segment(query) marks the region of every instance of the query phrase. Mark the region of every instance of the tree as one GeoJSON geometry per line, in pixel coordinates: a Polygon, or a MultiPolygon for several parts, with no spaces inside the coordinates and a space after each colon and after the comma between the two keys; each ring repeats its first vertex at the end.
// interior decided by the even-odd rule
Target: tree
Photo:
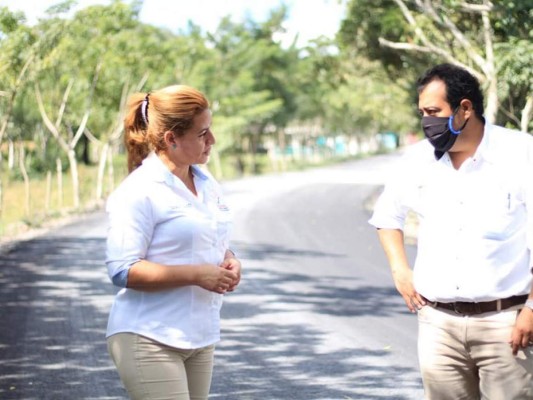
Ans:
{"type": "Polygon", "coordinates": [[[291,112],[295,108],[292,102],[292,94],[288,89],[286,72],[288,55],[274,39],[275,33],[279,29],[284,13],[283,9],[274,13],[264,22],[259,24],[247,19],[244,23],[233,23],[229,17],[223,19],[214,33],[207,35],[213,49],[212,57],[201,64],[200,73],[204,78],[200,86],[212,101],[215,114],[215,126],[220,137],[218,147],[223,152],[237,155],[239,165],[244,165],[240,155],[247,152],[250,156],[250,162],[253,172],[258,172],[258,164],[255,155],[262,150],[264,136],[271,134],[280,126],[286,124],[291,112]]]}
{"type": "MultiPolygon", "coordinates": [[[[357,41],[364,40],[369,48],[364,52],[372,58],[380,60],[393,75],[413,71],[417,76],[428,64],[445,61],[464,67],[479,79],[485,88],[487,95],[486,117],[490,121],[496,121],[498,109],[501,105],[498,61],[504,54],[498,52],[506,47],[499,44],[509,43],[511,38],[530,41],[528,35],[531,29],[531,17],[527,14],[532,7],[508,0],[493,1],[481,0],[471,3],[461,0],[440,0],[436,1],[422,0],[378,0],[370,5],[362,0],[350,0],[348,16],[342,23],[341,34],[344,44],[364,48],[357,41]]],[[[527,95],[518,101],[524,108],[527,104],[527,95]]]]}

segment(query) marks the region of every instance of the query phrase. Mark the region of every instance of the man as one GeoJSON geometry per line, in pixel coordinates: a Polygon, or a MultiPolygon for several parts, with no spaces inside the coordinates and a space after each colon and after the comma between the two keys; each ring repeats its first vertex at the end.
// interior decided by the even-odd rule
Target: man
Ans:
{"type": "Polygon", "coordinates": [[[376,227],[391,268],[395,284],[411,312],[418,311],[419,330],[418,343],[419,362],[427,400],[470,400],[477,399],[504,400],[533,399],[533,293],[532,285],[533,213],[533,136],[489,124],[483,117],[483,97],[477,80],[469,72],[449,64],[441,64],[427,71],[418,81],[418,105],[422,120],[422,127],[427,139],[408,148],[393,180],[388,184],[377,202],[370,223],[376,227]],[[419,222],[417,255],[413,271],[409,266],[404,247],[403,228],[406,215],[410,209],[417,214],[419,222]]]}

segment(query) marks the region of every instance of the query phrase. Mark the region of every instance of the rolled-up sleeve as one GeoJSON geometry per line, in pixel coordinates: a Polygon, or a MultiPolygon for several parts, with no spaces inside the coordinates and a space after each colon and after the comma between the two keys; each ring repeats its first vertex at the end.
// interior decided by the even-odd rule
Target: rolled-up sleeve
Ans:
{"type": "Polygon", "coordinates": [[[406,218],[409,208],[406,204],[405,198],[407,189],[410,185],[408,181],[410,176],[408,159],[404,155],[400,161],[391,167],[390,178],[387,182],[382,193],[378,197],[374,205],[372,216],[368,222],[375,227],[379,229],[398,229],[403,230],[406,218]]]}
{"type": "Polygon", "coordinates": [[[408,209],[402,205],[401,199],[401,195],[398,190],[398,188],[391,184],[386,186],[384,190],[375,203],[373,213],[369,223],[379,229],[398,229],[403,230],[408,209]]]}
{"type": "Polygon", "coordinates": [[[106,264],[109,276],[114,285],[126,288],[128,272],[132,265],[145,258],[153,232],[154,220],[150,205],[149,199],[145,197],[132,197],[123,192],[115,192],[108,200],[106,207],[109,223],[106,247],[106,264]]]}

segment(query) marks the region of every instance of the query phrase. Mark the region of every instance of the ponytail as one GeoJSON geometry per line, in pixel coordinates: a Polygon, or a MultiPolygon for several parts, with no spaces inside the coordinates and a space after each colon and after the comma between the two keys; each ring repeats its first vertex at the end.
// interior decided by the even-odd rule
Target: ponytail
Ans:
{"type": "MultiPolygon", "coordinates": [[[[139,166],[140,166],[144,158],[146,158],[150,151],[150,145],[147,139],[147,127],[148,129],[147,118],[143,118],[143,104],[145,100],[145,95],[141,93],[137,93],[131,96],[128,106],[128,110],[124,122],[125,135],[124,138],[124,144],[127,151],[127,155],[128,171],[131,172],[139,166]]],[[[145,110],[145,116],[147,116],[148,110],[145,110]]]]}

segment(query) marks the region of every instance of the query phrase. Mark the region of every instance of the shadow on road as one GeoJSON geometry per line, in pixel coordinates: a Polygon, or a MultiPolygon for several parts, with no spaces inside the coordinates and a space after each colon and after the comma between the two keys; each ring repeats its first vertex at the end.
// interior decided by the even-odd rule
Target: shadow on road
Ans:
{"type": "Polygon", "coordinates": [[[0,331],[0,399],[122,399],[126,397],[107,353],[105,341],[105,330],[108,312],[114,293],[105,273],[103,258],[104,240],[100,238],[73,239],[66,237],[48,237],[19,243],[7,253],[0,255],[0,294],[2,327],[0,331]]]}
{"type": "MultiPolygon", "coordinates": [[[[391,370],[390,363],[391,349],[385,345],[379,349],[372,349],[347,338],[334,342],[328,341],[328,335],[335,331],[336,321],[349,319],[356,324],[362,321],[359,317],[379,318],[386,327],[390,323],[389,317],[409,314],[394,288],[387,285],[381,286],[365,285],[356,278],[326,274],[319,276],[270,269],[267,260],[282,260],[285,264],[315,262],[326,263],[344,258],[344,255],[304,249],[300,250],[271,244],[248,244],[235,242],[235,250],[247,262],[243,282],[236,293],[228,295],[223,310],[223,323],[222,340],[217,349],[212,399],[375,399],[402,400],[413,399],[412,393],[420,389],[421,384],[417,370],[399,365],[391,370]],[[397,388],[401,379],[401,389],[397,388]]],[[[366,331],[369,327],[354,325],[354,332],[366,331]]],[[[395,334],[391,331],[380,332],[386,342],[388,336],[395,334]]]]}
{"type": "MultiPolygon", "coordinates": [[[[416,391],[420,386],[417,371],[400,365],[391,370],[389,359],[392,351],[385,344],[380,348],[370,348],[351,337],[334,336],[336,341],[329,340],[339,320],[348,319],[357,324],[360,318],[370,316],[388,326],[391,316],[407,313],[391,285],[373,286],[360,279],[333,272],[320,276],[292,271],[290,265],[320,263],[325,265],[346,261],[347,256],[339,253],[289,248],[277,245],[236,243],[235,249],[246,266],[243,282],[238,291],[227,296],[223,311],[222,341],[217,348],[211,398],[220,400],[315,399],[370,399],[406,400],[415,398],[406,394],[406,389],[416,391]],[[268,268],[273,258],[289,266],[285,270],[268,268]],[[402,390],[395,390],[400,381],[402,390]]],[[[8,252],[0,255],[0,317],[0,398],[33,400],[62,399],[127,399],[107,352],[104,336],[108,312],[115,292],[107,277],[103,260],[105,244],[102,238],[73,238],[68,235],[42,238],[19,243],[8,252]]],[[[369,326],[354,325],[354,332],[373,328],[369,326]]],[[[394,334],[394,329],[381,331],[385,339],[394,334]]]]}

